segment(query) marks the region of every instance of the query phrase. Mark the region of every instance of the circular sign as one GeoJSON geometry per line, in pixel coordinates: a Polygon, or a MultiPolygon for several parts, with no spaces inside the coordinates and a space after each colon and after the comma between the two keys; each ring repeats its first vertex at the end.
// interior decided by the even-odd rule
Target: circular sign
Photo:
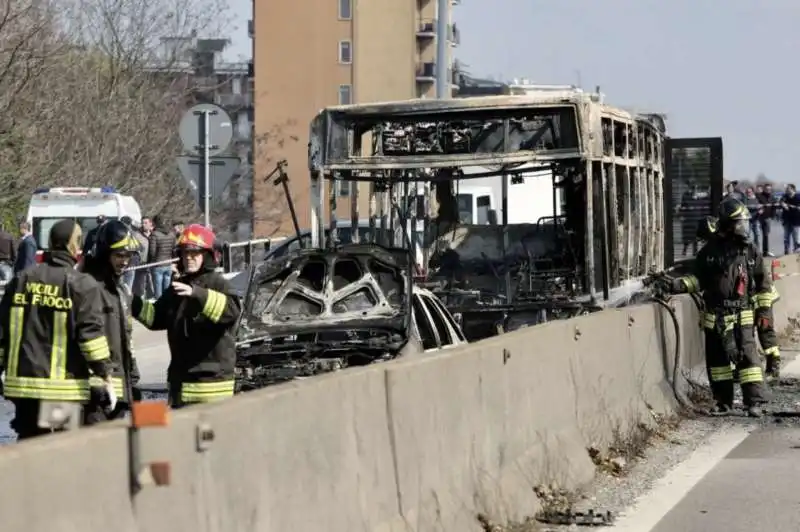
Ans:
{"type": "Polygon", "coordinates": [[[185,151],[189,154],[197,156],[203,156],[204,130],[205,115],[208,115],[208,134],[210,147],[209,152],[209,157],[217,156],[227,150],[233,140],[233,125],[230,117],[225,110],[214,104],[203,103],[194,106],[185,113],[180,123],[179,134],[185,151]]]}

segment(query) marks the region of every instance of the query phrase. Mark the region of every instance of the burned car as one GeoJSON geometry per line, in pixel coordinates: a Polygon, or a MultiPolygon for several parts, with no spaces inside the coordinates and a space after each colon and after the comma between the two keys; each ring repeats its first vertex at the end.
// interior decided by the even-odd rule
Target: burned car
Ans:
{"type": "Polygon", "coordinates": [[[441,349],[464,343],[464,336],[454,319],[430,293],[410,286],[407,275],[409,251],[372,244],[351,244],[329,249],[298,249],[277,260],[267,261],[251,269],[247,277],[242,314],[237,327],[237,389],[245,391],[301,377],[393,359],[401,355],[441,349]]]}

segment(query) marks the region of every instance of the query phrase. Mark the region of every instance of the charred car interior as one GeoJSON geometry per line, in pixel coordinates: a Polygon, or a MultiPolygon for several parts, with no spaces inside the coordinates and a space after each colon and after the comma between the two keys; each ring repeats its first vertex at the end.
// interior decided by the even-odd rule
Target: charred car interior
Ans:
{"type": "Polygon", "coordinates": [[[333,250],[315,249],[301,249],[277,260],[268,261],[251,268],[241,316],[237,329],[239,360],[237,371],[240,390],[246,391],[284,380],[392,358],[402,351],[409,338],[410,306],[407,300],[407,254],[405,250],[390,249],[376,244],[350,244],[333,250]]]}

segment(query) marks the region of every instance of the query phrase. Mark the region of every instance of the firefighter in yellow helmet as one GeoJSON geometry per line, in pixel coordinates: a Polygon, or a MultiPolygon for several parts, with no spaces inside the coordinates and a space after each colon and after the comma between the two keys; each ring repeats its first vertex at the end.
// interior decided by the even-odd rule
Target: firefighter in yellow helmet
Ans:
{"type": "Polygon", "coordinates": [[[75,269],[81,246],[81,227],[72,220],[61,220],[52,227],[49,237],[49,248],[42,263],[17,274],[6,287],[0,306],[0,330],[2,334],[0,357],[5,375],[4,396],[15,404],[16,413],[11,425],[21,440],[54,431],[75,427],[81,423],[82,406],[88,403],[91,396],[100,397],[107,408],[112,409],[116,406],[116,396],[111,380],[110,350],[104,327],[104,317],[99,287],[92,277],[75,269]],[[97,393],[90,393],[90,376],[97,377],[97,393]]]}
{"type": "Polygon", "coordinates": [[[235,345],[232,330],[241,312],[241,303],[223,276],[216,272],[217,258],[214,251],[215,235],[210,229],[198,224],[191,224],[182,231],[177,241],[178,277],[172,281],[170,288],[153,304],[137,296],[133,298],[133,315],[144,325],[153,330],[166,330],[171,354],[168,376],[171,405],[178,407],[191,403],[207,402],[228,398],[234,394],[235,345]]]}
{"type": "Polygon", "coordinates": [[[720,207],[716,231],[696,256],[691,274],[671,280],[671,289],[676,292],[702,292],[704,303],[703,325],[705,334],[706,361],[712,392],[716,403],[715,413],[724,414],[732,411],[734,396],[734,364],[738,370],[745,408],[750,417],[761,417],[761,405],[766,402],[764,380],[755,340],[753,298],[768,297],[772,292],[772,276],[761,254],[749,240],[749,210],[739,201],[731,198],[724,201],[720,207]]]}
{"type": "Polygon", "coordinates": [[[139,371],[134,356],[131,305],[131,293],[123,278],[123,273],[139,250],[139,244],[125,224],[119,220],[108,220],[98,227],[93,244],[84,258],[82,269],[97,281],[101,289],[100,294],[105,315],[105,329],[111,353],[112,379],[116,394],[120,401],[117,409],[112,411],[105,409],[101,403],[96,400],[85,408],[84,419],[88,424],[118,417],[131,405],[132,401],[140,399],[140,394],[138,389],[139,371]]]}
{"type": "MultiPolygon", "coordinates": [[[[780,297],[776,287],[772,283],[770,293],[762,293],[753,295],[752,299],[755,315],[755,322],[758,339],[766,358],[766,365],[765,372],[768,379],[778,379],[780,375],[780,366],[781,356],[774,324],[774,314],[773,307],[780,297]]],[[[714,237],[717,231],[718,220],[713,217],[708,217],[699,224],[697,235],[698,239],[708,242],[714,237]]]]}

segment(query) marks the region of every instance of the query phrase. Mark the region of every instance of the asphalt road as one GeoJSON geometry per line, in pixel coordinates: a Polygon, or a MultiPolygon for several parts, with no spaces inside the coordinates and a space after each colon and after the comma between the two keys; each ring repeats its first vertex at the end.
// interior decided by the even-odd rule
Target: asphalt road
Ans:
{"type": "MultiPolygon", "coordinates": [[[[800,475],[800,429],[797,418],[785,418],[740,427],[719,435],[668,475],[631,517],[626,529],[641,532],[748,532],[762,530],[791,531],[800,529],[800,496],[798,492],[798,479],[800,475]]],[[[800,378],[800,356],[783,367],[782,378],[800,378]]],[[[799,404],[783,406],[800,412],[799,404]]],[[[790,398],[800,401],[800,396],[790,398]]]]}
{"type": "Polygon", "coordinates": [[[800,470],[800,428],[775,426],[759,428],[751,433],[731,451],[687,493],[684,498],[650,531],[655,532],[749,532],[762,530],[789,531],[800,529],[800,498],[797,487],[800,470]]]}

